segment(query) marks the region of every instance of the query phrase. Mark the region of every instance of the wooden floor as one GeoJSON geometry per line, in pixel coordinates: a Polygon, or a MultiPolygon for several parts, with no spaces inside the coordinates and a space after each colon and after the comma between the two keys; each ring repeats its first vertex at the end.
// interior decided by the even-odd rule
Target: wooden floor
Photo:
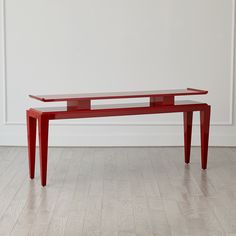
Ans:
{"type": "Polygon", "coordinates": [[[191,165],[185,165],[183,159],[183,148],[49,148],[48,187],[41,187],[39,179],[39,162],[36,163],[36,177],[33,181],[28,178],[27,150],[23,147],[0,147],[0,235],[38,235],[75,236],[79,235],[126,236],[167,236],[171,235],[212,236],[224,235],[231,236],[236,235],[236,148],[209,148],[209,167],[207,171],[202,171],[200,167],[200,148],[192,148],[191,165]]]}

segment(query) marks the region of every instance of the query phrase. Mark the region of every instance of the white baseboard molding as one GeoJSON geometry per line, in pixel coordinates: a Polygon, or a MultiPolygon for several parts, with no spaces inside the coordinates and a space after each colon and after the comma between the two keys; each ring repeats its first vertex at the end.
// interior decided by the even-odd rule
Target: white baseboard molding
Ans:
{"type": "MultiPolygon", "coordinates": [[[[108,146],[108,147],[115,146],[183,146],[184,142],[183,135],[171,134],[158,134],[156,135],[98,135],[94,136],[90,135],[86,135],[82,136],[78,135],[74,136],[66,135],[49,135],[49,146],[103,146],[103,147],[108,146]]],[[[27,146],[27,137],[23,135],[18,135],[14,134],[10,135],[6,135],[0,134],[0,146],[27,146]]],[[[236,135],[211,135],[210,139],[209,146],[236,146],[236,135]]],[[[192,146],[200,146],[200,139],[199,135],[193,135],[192,142],[192,146]]]]}

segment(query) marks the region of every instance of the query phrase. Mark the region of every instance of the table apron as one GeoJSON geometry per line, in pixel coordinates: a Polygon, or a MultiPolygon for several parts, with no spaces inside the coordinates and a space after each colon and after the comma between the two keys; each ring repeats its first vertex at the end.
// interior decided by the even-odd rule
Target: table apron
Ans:
{"type": "Polygon", "coordinates": [[[120,116],[140,115],[151,114],[172,113],[201,111],[206,109],[210,106],[207,104],[196,104],[198,105],[185,106],[187,105],[177,106],[172,106],[156,107],[124,108],[108,109],[102,110],[104,109],[90,110],[69,111],[55,112],[40,112],[39,116],[43,115],[46,119],[47,116],[49,120],[64,119],[88,118],[99,117],[120,116]]]}

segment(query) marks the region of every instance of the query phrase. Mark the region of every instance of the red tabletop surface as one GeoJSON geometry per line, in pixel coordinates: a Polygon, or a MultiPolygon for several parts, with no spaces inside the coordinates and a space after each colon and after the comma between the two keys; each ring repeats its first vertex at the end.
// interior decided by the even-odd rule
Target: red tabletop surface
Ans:
{"type": "Polygon", "coordinates": [[[105,99],[109,99],[130,98],[150,97],[163,96],[176,96],[193,95],[197,95],[206,94],[209,92],[205,90],[194,89],[192,88],[188,88],[186,89],[166,90],[144,91],[140,91],[120,92],[98,93],[75,94],[68,94],[46,95],[28,95],[32,98],[45,102],[57,102],[64,101],[83,100],[90,100],[105,99]]]}

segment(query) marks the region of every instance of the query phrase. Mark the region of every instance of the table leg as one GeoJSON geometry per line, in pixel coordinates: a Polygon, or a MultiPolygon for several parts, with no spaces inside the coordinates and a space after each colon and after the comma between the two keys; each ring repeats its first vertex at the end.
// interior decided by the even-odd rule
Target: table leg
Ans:
{"type": "Polygon", "coordinates": [[[39,134],[39,140],[40,158],[40,163],[41,181],[41,185],[44,186],[46,185],[47,175],[47,163],[48,145],[48,130],[49,122],[48,118],[41,115],[39,118],[38,122],[39,134]]]}
{"type": "Polygon", "coordinates": [[[185,162],[187,165],[190,161],[191,144],[192,128],[192,122],[193,112],[191,111],[189,112],[184,112],[184,141],[185,157],[185,162]]]}
{"type": "Polygon", "coordinates": [[[206,169],[207,167],[208,148],[209,135],[210,119],[211,106],[207,105],[205,109],[200,111],[200,119],[201,137],[201,153],[202,169],[206,169]]]}
{"type": "Polygon", "coordinates": [[[35,171],[35,160],[36,142],[36,118],[31,116],[30,113],[31,112],[27,110],[27,128],[28,148],[28,152],[29,170],[29,174],[31,179],[35,178],[34,177],[35,171]]]}

